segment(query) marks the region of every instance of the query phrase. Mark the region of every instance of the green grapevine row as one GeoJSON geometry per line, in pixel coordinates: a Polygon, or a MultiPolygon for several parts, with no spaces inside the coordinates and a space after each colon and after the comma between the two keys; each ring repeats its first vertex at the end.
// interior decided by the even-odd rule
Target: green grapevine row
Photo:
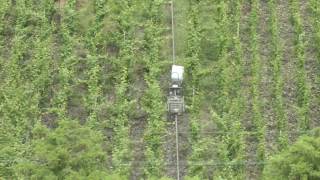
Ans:
{"type": "MultiPolygon", "coordinates": [[[[10,162],[6,166],[6,171],[5,176],[14,177],[12,173],[12,167],[18,163],[16,159],[20,158],[23,159],[27,158],[31,154],[28,150],[32,137],[31,132],[36,122],[40,120],[43,110],[41,107],[47,89],[50,82],[51,64],[51,51],[50,46],[52,39],[52,29],[49,20],[51,15],[46,13],[53,7],[53,3],[43,2],[35,5],[23,0],[18,0],[14,9],[13,4],[8,4],[7,8],[11,8],[15,10],[17,15],[15,27],[13,28],[15,36],[13,37],[11,49],[6,47],[10,53],[9,59],[5,62],[3,61],[3,81],[1,81],[2,90],[0,94],[1,104],[0,112],[4,130],[4,137],[9,138],[10,142],[1,153],[5,158],[3,160],[10,162]],[[38,8],[46,4],[46,9],[38,8]],[[7,151],[12,155],[6,157],[7,151]]],[[[11,33],[10,29],[6,29],[7,33],[11,33]]]]}
{"type": "MultiPolygon", "coordinates": [[[[314,41],[310,41],[313,43],[314,43],[314,48],[316,51],[316,59],[317,57],[316,64],[316,76],[315,80],[316,86],[315,84],[316,90],[315,91],[319,92],[320,84],[320,23],[319,19],[320,13],[320,2],[316,0],[312,0],[310,1],[309,2],[309,6],[311,10],[311,20],[312,24],[313,36],[314,41]]],[[[316,99],[315,103],[319,108],[320,104],[320,98],[317,94],[315,97],[316,99]]],[[[318,118],[316,117],[315,117],[316,119],[318,118]]]]}
{"type": "Polygon", "coordinates": [[[154,177],[159,178],[163,176],[164,168],[164,153],[162,145],[164,140],[163,134],[166,132],[165,112],[163,100],[163,94],[160,87],[159,80],[158,80],[161,74],[160,64],[161,56],[161,49],[163,42],[162,37],[163,39],[162,33],[163,31],[161,19],[161,8],[164,2],[165,1],[159,0],[153,0],[146,3],[146,7],[150,10],[146,14],[146,21],[144,27],[144,38],[143,43],[145,50],[143,57],[143,61],[145,62],[145,68],[148,70],[144,77],[147,85],[143,99],[143,108],[147,114],[147,126],[144,135],[144,140],[146,144],[146,148],[145,152],[146,162],[144,170],[147,177],[154,177]]]}
{"type": "Polygon", "coordinates": [[[119,173],[124,175],[129,176],[130,171],[130,167],[132,160],[132,152],[130,151],[129,126],[129,110],[131,109],[132,103],[127,96],[129,85],[129,71],[128,71],[130,62],[135,60],[134,53],[134,42],[132,31],[135,23],[132,18],[135,6],[129,2],[124,1],[118,2],[116,6],[120,9],[120,16],[117,14],[115,18],[119,26],[116,35],[116,41],[118,42],[119,50],[119,55],[115,62],[114,67],[119,71],[117,75],[117,79],[115,88],[116,102],[114,107],[116,116],[114,117],[113,124],[115,133],[113,139],[113,164],[115,168],[119,173]]]}
{"type": "Polygon", "coordinates": [[[102,88],[100,83],[99,85],[99,81],[102,75],[101,65],[102,58],[99,53],[99,44],[101,29],[106,12],[106,2],[103,0],[97,0],[93,2],[94,6],[95,18],[92,24],[91,28],[89,28],[88,33],[86,38],[86,42],[89,53],[86,65],[90,69],[87,73],[87,81],[86,81],[88,88],[88,92],[86,100],[87,105],[86,106],[89,112],[88,122],[93,124],[98,124],[98,118],[97,113],[102,98],[102,88]]]}
{"type": "Polygon", "coordinates": [[[66,1],[66,5],[60,10],[58,10],[60,15],[62,19],[61,22],[56,22],[55,31],[58,31],[57,37],[61,42],[61,46],[58,47],[57,50],[59,53],[59,57],[60,61],[59,64],[55,64],[54,68],[57,68],[58,73],[56,78],[58,79],[58,83],[53,85],[54,91],[56,91],[52,100],[52,106],[49,110],[49,113],[53,113],[57,115],[59,119],[63,119],[67,118],[68,99],[72,92],[71,86],[73,78],[75,72],[74,70],[74,66],[76,62],[76,58],[73,54],[74,44],[75,39],[73,38],[73,34],[75,30],[76,18],[75,19],[76,13],[75,9],[76,7],[76,3],[74,0],[66,1]]]}
{"type": "Polygon", "coordinates": [[[291,16],[294,29],[294,44],[295,56],[297,61],[295,82],[297,86],[297,103],[299,115],[299,119],[298,124],[300,130],[308,130],[310,127],[309,107],[310,99],[310,88],[307,81],[307,77],[305,67],[305,35],[303,31],[303,26],[299,8],[299,1],[295,0],[291,0],[290,3],[291,7],[291,16]]]}
{"type": "Polygon", "coordinates": [[[269,1],[269,8],[271,12],[270,27],[272,48],[272,58],[271,62],[272,68],[272,80],[273,84],[272,86],[273,104],[272,104],[277,122],[278,134],[279,132],[278,138],[280,149],[285,148],[288,143],[288,138],[287,119],[284,108],[283,95],[283,90],[284,88],[282,74],[282,55],[283,57],[282,48],[283,48],[280,42],[277,15],[276,9],[276,5],[274,0],[269,1]]]}
{"type": "MultiPolygon", "coordinates": [[[[202,136],[200,131],[199,140],[192,147],[193,151],[190,158],[190,175],[206,179],[209,178],[239,178],[243,176],[243,165],[237,161],[243,161],[244,143],[243,127],[241,122],[243,109],[243,99],[241,95],[242,62],[241,61],[241,44],[237,26],[233,26],[239,22],[241,1],[227,3],[218,1],[208,1],[199,7],[209,6],[210,12],[215,19],[213,23],[207,23],[211,26],[206,33],[212,33],[208,31],[214,31],[213,40],[215,47],[212,51],[218,53],[216,55],[217,59],[209,67],[205,67],[200,72],[201,75],[209,72],[209,76],[213,76],[213,81],[217,84],[214,88],[210,87],[208,92],[203,92],[203,94],[214,92],[215,99],[212,103],[211,120],[215,127],[216,135],[212,136],[202,136]],[[209,166],[193,165],[192,162],[202,161],[211,164],[225,163],[227,165],[215,166],[209,166]],[[237,12],[234,16],[230,15],[229,12],[237,12]]],[[[209,82],[201,82],[208,79],[202,75],[200,81],[201,85],[209,82]]],[[[204,25],[199,25],[206,28],[206,20],[204,25]]]]}
{"type": "Polygon", "coordinates": [[[258,142],[259,140],[257,151],[258,155],[258,159],[259,161],[264,160],[265,152],[264,153],[265,147],[265,123],[263,120],[261,113],[261,99],[259,93],[260,91],[259,86],[261,82],[260,71],[261,73],[261,64],[259,54],[259,47],[258,40],[257,29],[259,17],[258,13],[259,9],[259,2],[256,0],[252,0],[251,5],[250,25],[251,53],[252,58],[251,71],[252,80],[251,78],[252,85],[251,83],[252,106],[252,118],[255,129],[258,133],[257,136],[258,142]]]}
{"type": "Polygon", "coordinates": [[[199,20],[199,2],[194,0],[189,0],[190,8],[188,18],[189,19],[188,24],[187,46],[186,55],[186,67],[188,85],[186,91],[187,92],[186,96],[186,100],[187,104],[190,104],[190,122],[192,137],[192,139],[196,141],[198,137],[199,129],[198,115],[199,111],[201,93],[199,88],[199,84],[200,60],[200,45],[201,37],[200,30],[201,26],[199,20]]]}

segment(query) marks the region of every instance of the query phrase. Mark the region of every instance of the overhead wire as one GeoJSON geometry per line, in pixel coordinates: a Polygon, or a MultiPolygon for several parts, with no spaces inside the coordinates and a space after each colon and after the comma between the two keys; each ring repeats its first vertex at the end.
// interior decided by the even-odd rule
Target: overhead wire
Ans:
{"type": "MultiPolygon", "coordinates": [[[[206,131],[204,132],[199,132],[199,134],[207,135],[205,134],[212,135],[226,135],[230,134],[241,135],[254,135],[262,133],[258,131],[206,131]]],[[[310,133],[313,131],[309,130],[305,130],[307,131],[300,130],[302,131],[297,131],[290,133],[293,134],[301,134],[301,135],[310,133]]],[[[151,134],[156,135],[172,135],[175,133],[165,132],[160,133],[158,132],[154,132],[151,134]]],[[[183,135],[187,135],[191,133],[187,131],[179,131],[178,134],[183,135]]],[[[136,135],[140,134],[144,134],[144,132],[139,132],[141,133],[133,133],[136,135]]],[[[274,132],[278,133],[280,132],[276,131],[274,132]]],[[[265,131],[268,132],[270,131],[265,131]]]]}
{"type": "MultiPolygon", "coordinates": [[[[241,161],[227,162],[211,162],[211,163],[207,161],[180,161],[181,163],[186,165],[187,166],[227,166],[246,165],[262,165],[271,164],[267,161],[253,161],[239,160],[241,161]]],[[[142,167],[140,168],[149,167],[154,167],[150,164],[151,165],[148,165],[150,161],[136,161],[131,160],[133,161],[127,161],[127,163],[119,163],[119,165],[126,166],[132,166],[132,164],[145,164],[140,166],[138,165],[134,165],[137,167],[142,167]]],[[[20,158],[18,159],[12,160],[8,160],[0,159],[0,162],[3,163],[8,163],[17,162],[21,163],[25,162],[29,162],[31,161],[24,159],[20,158]]],[[[165,163],[164,166],[176,166],[176,164],[169,163],[165,163]]],[[[33,162],[37,162],[42,163],[42,161],[38,159],[34,159],[33,162]]]]}
{"type": "MultiPolygon", "coordinates": [[[[174,23],[175,25],[174,16],[174,0],[171,0],[171,21],[172,39],[172,60],[173,66],[176,62],[176,58],[175,43],[175,30],[174,23]]],[[[178,123],[178,117],[179,116],[175,115],[175,134],[176,140],[175,138],[176,144],[176,166],[177,180],[180,180],[180,172],[179,155],[179,140],[178,123]]]]}
{"type": "Polygon", "coordinates": [[[176,58],[175,43],[175,27],[174,23],[175,25],[174,16],[174,0],[171,0],[171,22],[172,38],[172,60],[174,65],[176,62],[176,58]]]}

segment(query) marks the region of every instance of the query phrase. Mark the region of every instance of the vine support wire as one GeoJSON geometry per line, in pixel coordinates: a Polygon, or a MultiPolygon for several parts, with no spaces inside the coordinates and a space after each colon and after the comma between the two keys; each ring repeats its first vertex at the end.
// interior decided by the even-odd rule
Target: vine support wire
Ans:
{"type": "Polygon", "coordinates": [[[173,64],[177,63],[176,62],[176,58],[175,45],[175,30],[174,23],[175,25],[174,16],[174,0],[172,0],[171,3],[171,24],[172,28],[171,26],[172,32],[172,56],[173,64]]]}
{"type": "MultiPolygon", "coordinates": [[[[176,63],[176,59],[175,42],[175,30],[174,23],[175,25],[174,16],[174,0],[171,0],[171,21],[172,39],[172,60],[174,65],[176,63]]],[[[175,121],[176,139],[176,166],[177,180],[180,180],[180,175],[179,158],[179,141],[178,124],[178,115],[175,115],[175,121]]]]}
{"type": "Polygon", "coordinates": [[[175,119],[176,135],[176,157],[177,165],[176,163],[177,167],[177,180],[180,180],[180,174],[179,159],[179,141],[178,134],[179,136],[178,131],[178,115],[175,115],[175,119]]]}

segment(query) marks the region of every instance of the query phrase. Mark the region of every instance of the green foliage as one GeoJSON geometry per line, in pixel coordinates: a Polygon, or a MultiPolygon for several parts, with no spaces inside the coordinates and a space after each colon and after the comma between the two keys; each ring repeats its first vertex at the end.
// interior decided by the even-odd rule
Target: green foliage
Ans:
{"type": "Polygon", "coordinates": [[[287,119],[284,108],[283,96],[282,95],[284,87],[283,80],[282,75],[281,77],[282,69],[281,71],[282,65],[283,47],[280,41],[279,33],[277,16],[276,9],[276,4],[274,0],[270,1],[269,2],[269,8],[271,12],[270,25],[270,31],[272,36],[271,39],[273,50],[272,58],[271,62],[273,75],[272,77],[273,83],[272,90],[273,98],[274,96],[272,103],[274,108],[275,116],[277,119],[277,127],[279,132],[279,136],[278,138],[280,149],[285,148],[288,144],[288,138],[287,119]]]}
{"type": "Polygon", "coordinates": [[[303,136],[298,139],[296,143],[295,143],[287,149],[283,151],[279,154],[274,156],[269,160],[267,165],[264,171],[264,179],[302,179],[315,180],[320,178],[320,155],[319,157],[320,151],[320,130],[319,128],[313,131],[312,136],[303,136]]]}
{"type": "Polygon", "coordinates": [[[104,22],[104,18],[106,14],[106,7],[107,5],[105,1],[98,0],[93,2],[93,9],[94,13],[95,21],[92,21],[91,26],[88,31],[84,40],[86,47],[88,50],[87,63],[88,71],[86,71],[86,77],[87,75],[86,83],[88,87],[88,93],[86,99],[86,105],[89,110],[89,116],[87,120],[93,126],[99,126],[100,121],[97,115],[102,99],[102,85],[100,82],[102,75],[102,70],[101,65],[104,59],[106,59],[105,54],[100,54],[99,49],[100,44],[101,44],[103,24],[104,22]]]}
{"type": "Polygon", "coordinates": [[[160,50],[163,42],[162,38],[162,34],[163,30],[161,27],[162,25],[160,19],[160,7],[163,3],[163,1],[154,0],[156,1],[151,1],[146,4],[150,9],[146,15],[148,19],[144,26],[145,32],[143,39],[143,43],[145,50],[143,56],[143,60],[145,63],[145,67],[147,71],[144,76],[146,82],[147,88],[145,91],[142,101],[144,110],[147,114],[147,125],[146,129],[144,133],[144,139],[146,144],[146,148],[145,153],[146,161],[144,171],[147,177],[158,178],[162,177],[164,172],[164,150],[162,145],[164,140],[163,134],[166,132],[165,113],[165,106],[163,102],[163,93],[161,89],[159,80],[161,73],[161,52],[160,50]]]}
{"type": "Polygon", "coordinates": [[[165,112],[163,103],[159,100],[161,99],[160,93],[161,94],[159,86],[155,81],[154,83],[150,83],[147,91],[145,95],[145,109],[148,114],[148,127],[145,132],[144,136],[147,146],[146,150],[145,155],[147,159],[146,167],[146,171],[147,175],[149,175],[157,177],[161,177],[163,172],[164,164],[163,160],[164,154],[162,147],[163,137],[162,135],[165,131],[165,122],[163,116],[165,112]]]}
{"type": "MultiPolygon", "coordinates": [[[[165,106],[165,93],[168,83],[170,40],[170,0],[131,1],[125,0],[41,0],[2,0],[0,7],[0,177],[8,179],[127,179],[133,174],[141,174],[140,179],[159,179],[166,175],[167,164],[164,143],[167,139],[167,124],[165,106]],[[137,131],[136,123],[141,129],[137,131]]],[[[283,16],[278,15],[285,1],[269,0],[266,14],[260,12],[262,1],[254,0],[247,1],[193,0],[175,0],[175,21],[177,49],[177,63],[185,66],[184,95],[186,100],[187,110],[181,129],[186,130],[180,135],[190,142],[181,141],[182,156],[188,160],[186,179],[245,179],[247,167],[247,135],[256,137],[258,160],[264,161],[269,154],[265,155],[266,120],[273,120],[276,125],[277,140],[271,143],[280,149],[286,149],[289,143],[288,117],[286,117],[287,100],[284,92],[284,75],[294,74],[295,88],[289,98],[295,102],[291,105],[297,109],[299,130],[308,130],[320,100],[316,102],[320,78],[319,67],[314,67],[313,61],[319,61],[320,33],[320,3],[316,0],[309,0],[309,16],[305,18],[298,0],[289,0],[291,24],[294,29],[293,36],[294,42],[292,63],[294,70],[288,73],[283,68],[286,58],[285,49],[291,51],[291,47],[285,47],[282,42],[290,41],[279,26],[283,16]],[[270,97],[262,99],[262,68],[270,69],[270,97]],[[260,62],[261,48],[259,43],[267,41],[266,36],[271,38],[269,64],[260,62]],[[260,34],[259,21],[269,19],[269,34],[260,34]],[[272,111],[271,118],[265,118],[262,106],[265,101],[272,111]],[[249,133],[243,128],[248,122],[253,125],[249,133]],[[306,31],[306,25],[309,19],[312,31],[306,31]],[[315,59],[308,58],[310,54],[316,55],[315,59]],[[313,34],[310,43],[307,36],[313,34]],[[309,69],[317,71],[315,76],[309,69]],[[307,42],[314,50],[308,49],[307,42]],[[262,67],[263,63],[271,67],[262,67]]],[[[282,172],[288,172],[292,176],[318,178],[318,172],[312,170],[311,164],[318,167],[310,158],[319,161],[317,148],[311,149],[317,142],[306,138],[271,162],[282,172]],[[309,158],[290,157],[299,150],[297,154],[309,158]],[[286,166],[288,161],[301,164],[286,166]]],[[[274,171],[270,165],[266,170],[266,174],[274,171]]]]}
{"type": "Polygon", "coordinates": [[[45,179],[87,179],[90,177],[103,177],[107,172],[104,167],[106,156],[102,148],[103,139],[101,134],[87,127],[80,125],[75,121],[71,120],[60,120],[57,128],[53,130],[50,130],[39,124],[37,124],[32,133],[33,139],[31,146],[31,150],[26,158],[21,159],[15,167],[15,171],[18,178],[45,179]]]}
{"type": "Polygon", "coordinates": [[[300,130],[304,131],[310,129],[310,106],[309,108],[310,102],[310,89],[309,84],[307,80],[307,75],[305,67],[306,62],[305,61],[305,34],[303,30],[303,24],[299,7],[299,1],[295,0],[290,1],[291,7],[291,17],[292,23],[294,30],[294,46],[296,61],[296,73],[295,82],[297,87],[296,92],[297,90],[297,107],[299,118],[298,124],[300,130]]]}
{"type": "MultiPolygon", "coordinates": [[[[312,36],[312,40],[308,41],[309,45],[315,49],[316,56],[315,69],[315,74],[316,74],[313,82],[316,84],[311,85],[311,91],[315,92],[319,92],[318,91],[320,87],[320,23],[319,19],[320,11],[320,1],[315,0],[311,0],[310,2],[309,0],[309,6],[310,18],[312,25],[312,32],[313,30],[312,36]]],[[[312,102],[313,101],[315,102],[315,106],[319,107],[320,105],[320,97],[314,94],[312,97],[314,99],[310,101],[312,102]]]]}
{"type": "Polygon", "coordinates": [[[72,93],[72,84],[74,83],[74,79],[73,79],[75,71],[74,66],[76,64],[77,60],[74,54],[75,43],[74,34],[77,21],[77,15],[75,11],[75,0],[69,0],[66,4],[62,9],[58,11],[59,15],[61,15],[61,20],[58,21],[54,27],[54,31],[58,31],[56,35],[59,39],[60,43],[55,49],[57,54],[56,58],[58,59],[58,68],[53,70],[59,72],[56,74],[54,74],[56,79],[58,80],[58,90],[54,92],[54,96],[52,99],[52,106],[50,109],[50,113],[57,114],[59,119],[63,119],[67,117],[68,109],[68,100],[72,93]]]}
{"type": "MultiPolygon", "coordinates": [[[[208,103],[208,99],[200,99],[199,97],[209,94],[210,101],[212,109],[211,113],[210,124],[213,128],[207,136],[206,131],[206,125],[201,126],[197,131],[200,135],[192,147],[192,153],[189,159],[190,175],[203,179],[231,179],[243,176],[243,164],[238,164],[243,160],[244,146],[244,134],[241,122],[243,110],[243,100],[241,88],[242,69],[241,54],[241,46],[238,28],[235,28],[234,23],[239,21],[240,2],[229,2],[215,1],[215,6],[208,1],[200,3],[198,8],[204,8],[206,11],[207,5],[214,19],[211,23],[207,23],[207,19],[204,19],[202,24],[197,25],[205,27],[210,26],[209,30],[203,29],[201,33],[206,34],[214,31],[215,33],[211,43],[215,45],[211,51],[217,52],[215,61],[206,62],[205,59],[199,59],[199,65],[208,63],[210,65],[204,66],[200,66],[206,73],[198,78],[195,74],[194,77],[200,79],[199,90],[203,92],[196,94],[195,99],[208,103]],[[228,11],[237,12],[235,16],[231,16],[228,11]],[[210,98],[213,95],[213,99],[210,98]]],[[[194,104],[195,107],[191,107],[191,113],[195,112],[195,117],[199,118],[199,111],[202,112],[201,107],[196,107],[202,104],[198,102],[194,104]]],[[[203,38],[201,42],[205,41],[203,38]]],[[[197,70],[189,71],[192,72],[197,70]]]]}
{"type": "MultiPolygon", "coordinates": [[[[313,47],[318,48],[320,47],[320,29],[319,31],[320,24],[319,20],[320,10],[320,2],[316,0],[311,0],[310,2],[309,0],[309,5],[311,18],[313,26],[314,34],[313,33],[314,41],[311,43],[314,43],[313,47]]],[[[319,65],[320,61],[320,51],[317,51],[317,62],[319,65]]],[[[317,78],[317,82],[319,82],[320,78],[317,78]]],[[[319,68],[316,69],[319,71],[319,68]]]]}
{"type": "Polygon", "coordinates": [[[251,5],[252,9],[250,19],[250,36],[251,46],[250,50],[252,55],[251,74],[252,78],[251,82],[252,82],[250,91],[252,95],[252,120],[256,130],[257,130],[257,138],[259,141],[258,149],[257,150],[258,156],[258,160],[264,160],[265,152],[265,123],[262,117],[261,112],[262,107],[261,100],[259,93],[261,90],[260,88],[261,78],[260,74],[261,70],[261,65],[259,53],[259,48],[257,30],[259,15],[258,17],[259,3],[257,0],[253,0],[251,5]]]}
{"type": "Polygon", "coordinates": [[[199,88],[200,72],[200,67],[201,61],[200,63],[201,37],[201,29],[199,13],[200,11],[200,7],[199,2],[190,0],[189,3],[188,22],[188,27],[187,42],[187,46],[185,51],[185,55],[186,61],[185,59],[186,77],[186,81],[189,81],[188,86],[186,86],[186,102],[189,107],[190,105],[189,111],[190,109],[190,122],[192,137],[191,137],[193,141],[198,141],[199,125],[198,113],[199,114],[201,92],[199,88]]]}
{"type": "Polygon", "coordinates": [[[202,179],[197,176],[190,177],[188,176],[184,178],[186,179],[184,180],[200,180],[202,179]]]}
{"type": "Polygon", "coordinates": [[[12,178],[13,176],[13,171],[12,166],[15,164],[19,154],[20,149],[21,151],[21,145],[19,148],[19,144],[14,136],[15,135],[11,133],[13,129],[5,126],[9,126],[3,123],[1,123],[0,134],[0,176],[3,177],[8,178],[12,178]]]}

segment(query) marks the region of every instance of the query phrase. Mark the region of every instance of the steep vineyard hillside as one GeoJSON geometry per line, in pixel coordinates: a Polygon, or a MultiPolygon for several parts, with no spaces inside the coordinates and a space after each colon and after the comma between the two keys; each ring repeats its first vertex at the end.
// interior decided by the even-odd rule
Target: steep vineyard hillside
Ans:
{"type": "MultiPolygon", "coordinates": [[[[166,103],[172,59],[171,0],[0,0],[0,179],[171,179],[176,179],[175,123],[167,118],[166,103]]],[[[183,86],[186,111],[179,119],[180,176],[184,179],[260,179],[270,156],[285,150],[301,136],[320,126],[320,1],[316,0],[174,0],[174,20],[177,64],[185,66],[185,76],[183,86]]]]}

